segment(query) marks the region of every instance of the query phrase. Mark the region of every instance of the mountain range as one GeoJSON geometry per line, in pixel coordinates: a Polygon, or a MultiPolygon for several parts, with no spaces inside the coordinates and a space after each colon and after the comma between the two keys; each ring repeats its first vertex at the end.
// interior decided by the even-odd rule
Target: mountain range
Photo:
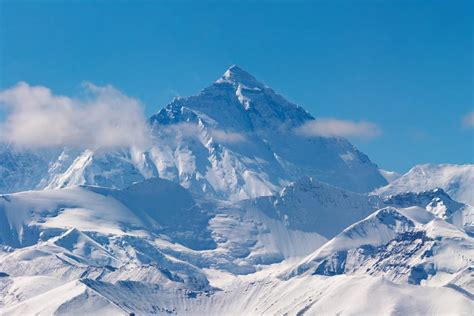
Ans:
{"type": "Polygon", "coordinates": [[[217,81],[194,96],[174,100],[149,118],[151,146],[118,149],[64,147],[30,150],[20,150],[6,143],[0,147],[0,313],[7,315],[42,314],[206,315],[427,314],[471,314],[474,309],[474,165],[417,165],[402,176],[383,170],[344,138],[301,134],[300,127],[317,120],[300,106],[292,103],[239,67],[233,65],[217,81]]]}

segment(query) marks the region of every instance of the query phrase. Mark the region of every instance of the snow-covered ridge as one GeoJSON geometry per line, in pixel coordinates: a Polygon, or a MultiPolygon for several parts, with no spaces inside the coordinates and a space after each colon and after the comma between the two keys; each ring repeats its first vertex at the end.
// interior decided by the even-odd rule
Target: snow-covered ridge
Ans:
{"type": "MultiPolygon", "coordinates": [[[[293,133],[293,128],[313,119],[303,108],[288,101],[238,67],[232,67],[215,84],[203,90],[196,96],[177,99],[149,119],[157,132],[169,129],[169,125],[181,124],[181,131],[188,129],[196,130],[195,139],[199,142],[186,152],[186,159],[191,159],[195,162],[196,174],[180,175],[187,179],[189,187],[197,186],[206,187],[225,195],[224,190],[231,190],[234,197],[243,198],[270,194],[278,191],[285,184],[303,175],[314,176],[328,182],[356,191],[370,190],[366,185],[379,186],[385,181],[370,160],[345,140],[336,138],[304,138],[293,133]],[[241,142],[227,142],[225,136],[220,139],[212,137],[216,130],[239,136],[232,139],[245,140],[241,142]],[[201,164],[211,161],[212,173],[200,169],[201,164]],[[227,179],[236,179],[232,182],[222,183],[215,178],[225,174],[227,179]],[[354,159],[348,162],[342,158],[349,153],[354,159]],[[204,151],[209,151],[210,157],[205,157],[204,151]],[[203,152],[202,163],[201,156],[197,152],[203,152]]],[[[167,149],[175,155],[185,146],[190,145],[181,143],[178,149],[167,149]]],[[[165,171],[159,174],[170,173],[174,166],[171,160],[165,171]]]]}
{"type": "MultiPolygon", "coordinates": [[[[158,176],[178,183],[195,192],[223,199],[239,200],[276,193],[289,183],[304,175],[313,177],[348,190],[359,192],[368,192],[387,183],[376,166],[368,158],[345,139],[326,137],[304,137],[293,132],[295,128],[314,118],[300,106],[290,102],[237,66],[232,66],[214,83],[195,96],[176,99],[154,115],[149,120],[154,136],[153,144],[148,150],[124,149],[114,151],[62,149],[58,148],[48,155],[38,152],[31,152],[31,159],[19,152],[15,156],[0,160],[0,171],[4,176],[0,184],[0,192],[6,193],[29,189],[59,188],[77,185],[97,185],[120,189],[138,181],[158,176]],[[20,170],[35,170],[26,184],[20,170]]],[[[3,155],[12,155],[12,148],[0,150],[3,155]]]]}
{"type": "Polygon", "coordinates": [[[280,193],[269,197],[261,197],[241,203],[257,208],[272,218],[277,218],[283,222],[291,229],[296,229],[311,232],[316,232],[328,238],[332,238],[338,234],[345,228],[353,223],[361,220],[378,209],[389,206],[397,208],[404,208],[414,206],[422,208],[440,218],[448,221],[470,232],[474,224],[473,220],[474,212],[471,206],[452,200],[450,196],[441,189],[436,189],[418,193],[404,193],[396,195],[384,196],[356,193],[339,188],[314,179],[310,177],[302,177],[284,188],[280,193]]]}
{"type": "Polygon", "coordinates": [[[313,232],[317,232],[328,238],[335,236],[343,229],[354,222],[366,217],[372,211],[377,208],[382,202],[379,198],[344,190],[316,180],[310,177],[302,177],[284,188],[280,193],[272,197],[261,197],[256,199],[253,203],[266,214],[272,217],[277,218],[284,222],[287,227],[304,231],[313,232]]]}
{"type": "Polygon", "coordinates": [[[288,229],[282,222],[270,218],[256,210],[247,210],[238,205],[220,206],[212,201],[196,201],[186,189],[170,181],[156,178],[135,184],[123,190],[83,186],[52,190],[32,191],[0,196],[0,243],[6,247],[5,257],[0,259],[0,271],[12,277],[27,275],[45,275],[69,281],[83,274],[121,280],[132,268],[137,270],[137,281],[159,278],[188,289],[209,289],[200,269],[215,268],[235,274],[248,274],[259,270],[258,265],[278,262],[293,256],[304,256],[326,241],[320,234],[288,229]],[[32,259],[19,265],[15,264],[28,257],[32,259]]]}
{"type": "MultiPolygon", "coordinates": [[[[344,295],[355,281],[366,296],[375,287],[396,297],[394,309],[401,308],[408,292],[417,303],[415,310],[428,311],[428,302],[421,299],[421,293],[437,298],[448,297],[459,304],[459,311],[470,310],[472,300],[465,295],[472,295],[469,266],[473,261],[472,238],[424,207],[439,199],[448,206],[447,214],[456,215],[465,205],[453,201],[441,190],[382,198],[349,192],[308,178],[303,178],[288,186],[273,198],[260,198],[231,203],[193,197],[186,189],[172,182],[161,179],[152,179],[121,190],[84,186],[4,195],[0,196],[1,240],[3,251],[0,255],[0,312],[17,314],[34,312],[63,314],[93,311],[103,311],[107,313],[160,313],[223,314],[231,307],[239,313],[291,312],[296,310],[327,311],[334,307],[331,295],[344,295]],[[322,226],[308,227],[298,220],[338,211],[326,225],[334,226],[346,215],[343,209],[363,205],[374,207],[377,203],[398,205],[404,208],[386,206],[349,227],[329,241],[317,232],[322,226]],[[415,290],[410,284],[425,285],[430,287],[415,290]],[[293,299],[282,301],[281,294],[293,299]],[[317,292],[307,292],[308,286],[317,292]]],[[[377,311],[381,308],[367,304],[359,307],[361,312],[377,311]]],[[[356,307],[348,303],[343,310],[350,311],[356,307]]],[[[436,311],[444,311],[443,307],[436,305],[436,311]]]]}
{"type": "Polygon", "coordinates": [[[469,283],[464,283],[467,277],[471,274],[470,269],[474,261],[474,239],[470,237],[462,230],[436,217],[427,211],[417,207],[410,207],[402,209],[388,207],[377,211],[361,221],[352,225],[282,276],[285,280],[300,275],[324,275],[331,276],[343,274],[366,274],[375,276],[382,275],[397,283],[424,284],[439,286],[460,286],[472,296],[474,292],[474,287],[469,283]],[[463,280],[459,285],[458,280],[463,280]]]}
{"type": "Polygon", "coordinates": [[[453,198],[454,200],[472,205],[474,205],[474,164],[457,165],[449,164],[422,164],[414,167],[406,173],[386,186],[375,190],[374,193],[380,195],[390,195],[407,192],[419,192],[441,188],[453,198]]]}
{"type": "Polygon", "coordinates": [[[241,68],[232,65],[218,80],[195,96],[176,99],[150,118],[149,122],[153,135],[153,144],[149,149],[124,148],[111,151],[70,148],[23,152],[7,147],[0,147],[0,192],[20,192],[0,195],[0,315],[51,314],[179,315],[360,314],[470,314],[474,307],[474,207],[468,204],[472,195],[472,165],[420,165],[402,176],[380,169],[344,138],[304,137],[294,132],[295,128],[314,119],[306,110],[288,101],[241,68]]]}

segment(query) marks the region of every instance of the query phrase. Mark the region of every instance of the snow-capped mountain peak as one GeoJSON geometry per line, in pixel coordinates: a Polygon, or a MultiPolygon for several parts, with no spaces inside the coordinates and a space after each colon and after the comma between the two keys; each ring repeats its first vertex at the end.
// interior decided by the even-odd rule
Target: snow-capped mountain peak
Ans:
{"type": "Polygon", "coordinates": [[[287,100],[244,70],[232,65],[221,78],[194,96],[176,99],[148,119],[155,139],[150,150],[143,152],[124,149],[111,152],[87,151],[63,155],[60,150],[36,169],[42,172],[28,183],[14,183],[25,177],[19,177],[13,160],[29,162],[25,159],[10,158],[6,160],[0,160],[0,173],[9,183],[0,182],[0,192],[15,192],[17,187],[24,189],[60,188],[80,184],[124,188],[133,183],[156,176],[177,182],[192,191],[226,199],[238,200],[276,193],[286,185],[302,176],[309,176],[332,185],[356,192],[368,192],[387,183],[378,170],[377,166],[345,139],[330,137],[308,137],[295,133],[295,128],[315,119],[305,109],[287,100]]]}
{"type": "Polygon", "coordinates": [[[266,86],[257,80],[256,78],[246,71],[236,65],[233,65],[227,69],[222,76],[222,77],[217,80],[216,83],[230,83],[236,86],[241,85],[245,86],[246,88],[257,89],[262,89],[266,86]]]}
{"type": "Polygon", "coordinates": [[[174,100],[149,119],[151,139],[150,148],[84,149],[59,147],[48,151],[17,152],[0,144],[0,315],[66,314],[161,315],[225,315],[231,313],[244,315],[395,314],[471,314],[474,309],[474,209],[472,200],[473,165],[420,165],[403,176],[380,169],[344,138],[301,135],[294,130],[315,118],[301,107],[287,100],[244,70],[234,64],[216,81],[196,95],[174,100]]]}
{"type": "Polygon", "coordinates": [[[419,192],[441,188],[454,200],[472,205],[474,204],[474,190],[473,186],[474,180],[474,164],[455,165],[453,164],[422,164],[413,167],[407,173],[385,186],[374,191],[375,194],[382,195],[392,195],[407,192],[419,192]]]}
{"type": "Polygon", "coordinates": [[[386,207],[375,212],[363,220],[351,225],[338,235],[305,259],[282,277],[289,278],[306,273],[310,274],[331,276],[345,274],[360,274],[381,275],[395,282],[415,284],[427,284],[449,286],[456,285],[460,276],[466,280],[472,262],[473,248],[473,240],[462,230],[440,219],[427,211],[417,207],[400,208],[386,207]]]}
{"type": "Polygon", "coordinates": [[[315,119],[307,111],[300,106],[288,101],[268,86],[260,82],[253,75],[235,65],[229,68],[220,78],[211,85],[203,89],[198,95],[176,100],[152,117],[152,122],[156,122],[162,112],[171,110],[178,111],[184,107],[200,116],[205,115],[221,125],[220,128],[247,132],[254,131],[282,130],[287,132],[309,120],[315,119]]]}
{"type": "MultiPolygon", "coordinates": [[[[333,185],[357,192],[366,192],[387,183],[373,163],[345,139],[329,137],[305,137],[294,132],[294,128],[314,119],[305,109],[287,100],[269,87],[261,83],[247,72],[236,66],[231,66],[222,77],[197,95],[175,100],[149,119],[160,140],[173,138],[178,134],[189,135],[175,144],[160,144],[160,159],[169,163],[159,163],[166,166],[177,164],[169,159],[175,155],[174,161],[188,161],[192,170],[179,171],[182,164],[177,165],[178,172],[172,172],[187,180],[179,182],[189,189],[198,182],[202,192],[204,187],[223,193],[226,197],[230,195],[239,199],[275,193],[288,183],[304,175],[310,176],[333,185]],[[355,158],[348,161],[344,160],[345,154],[355,158]],[[166,154],[161,150],[168,150],[166,154]],[[175,156],[182,155],[182,159],[175,156]]],[[[158,169],[159,175],[168,179],[169,171],[158,169]]]]}

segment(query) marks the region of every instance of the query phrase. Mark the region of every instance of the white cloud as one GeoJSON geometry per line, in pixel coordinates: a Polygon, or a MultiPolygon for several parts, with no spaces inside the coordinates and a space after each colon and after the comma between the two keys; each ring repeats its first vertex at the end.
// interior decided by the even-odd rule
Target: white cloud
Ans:
{"type": "Polygon", "coordinates": [[[464,127],[469,128],[474,128],[474,111],[469,113],[464,116],[462,122],[464,127]]]}
{"type": "Polygon", "coordinates": [[[11,88],[0,92],[0,105],[6,107],[7,117],[0,125],[1,141],[10,143],[20,147],[35,148],[67,145],[75,147],[88,148],[134,146],[140,147],[147,146],[149,142],[149,132],[141,105],[137,100],[126,96],[111,86],[98,87],[90,83],[84,85],[88,97],[84,99],[78,99],[54,95],[49,88],[41,86],[31,86],[23,81],[11,88]]]}
{"type": "MultiPolygon", "coordinates": [[[[187,122],[180,123],[166,126],[159,126],[162,137],[192,138],[199,139],[201,134],[201,128],[197,123],[187,122]]],[[[233,132],[229,132],[221,129],[209,127],[208,126],[207,130],[215,142],[220,143],[225,143],[229,144],[245,142],[247,140],[244,134],[233,132]]]]}
{"type": "Polygon", "coordinates": [[[320,119],[310,121],[296,128],[295,132],[301,135],[309,137],[321,136],[326,137],[337,136],[341,137],[368,138],[373,138],[381,135],[382,133],[380,128],[374,123],[363,121],[357,122],[346,120],[340,120],[332,118],[322,118],[320,119]]]}
{"type": "Polygon", "coordinates": [[[227,132],[223,130],[215,129],[211,130],[211,132],[212,137],[218,142],[227,143],[238,143],[245,142],[247,138],[243,135],[239,133],[233,132],[227,132]]]}
{"type": "Polygon", "coordinates": [[[171,137],[182,138],[199,138],[200,132],[199,126],[195,123],[185,122],[169,125],[163,125],[158,127],[161,133],[165,133],[161,136],[167,138],[171,137]]]}

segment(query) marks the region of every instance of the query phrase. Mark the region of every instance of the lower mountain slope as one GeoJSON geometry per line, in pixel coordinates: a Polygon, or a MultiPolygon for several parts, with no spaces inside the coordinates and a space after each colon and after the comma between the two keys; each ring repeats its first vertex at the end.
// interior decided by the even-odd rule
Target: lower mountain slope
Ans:
{"type": "Polygon", "coordinates": [[[472,282],[465,283],[466,279],[473,276],[474,254],[474,239],[468,235],[461,229],[437,217],[424,209],[414,206],[405,208],[386,207],[375,212],[363,220],[350,226],[282,276],[287,279],[301,275],[323,275],[328,276],[343,275],[360,275],[381,276],[399,284],[410,284],[432,286],[441,286],[455,288],[472,298],[474,294],[474,288],[472,282]]]}
{"type": "Polygon", "coordinates": [[[7,315],[40,314],[72,314],[96,312],[103,314],[141,314],[218,315],[234,313],[243,314],[296,314],[411,313],[425,314],[468,313],[473,307],[473,240],[463,229],[450,223],[455,216],[466,211],[466,205],[454,201],[442,190],[397,195],[384,198],[348,192],[309,178],[303,178],[285,188],[280,194],[237,202],[226,202],[194,195],[184,188],[170,181],[157,178],[137,183],[121,190],[101,187],[79,186],[69,188],[0,195],[0,313],[7,315]],[[357,222],[338,233],[341,222],[357,222]]]}

